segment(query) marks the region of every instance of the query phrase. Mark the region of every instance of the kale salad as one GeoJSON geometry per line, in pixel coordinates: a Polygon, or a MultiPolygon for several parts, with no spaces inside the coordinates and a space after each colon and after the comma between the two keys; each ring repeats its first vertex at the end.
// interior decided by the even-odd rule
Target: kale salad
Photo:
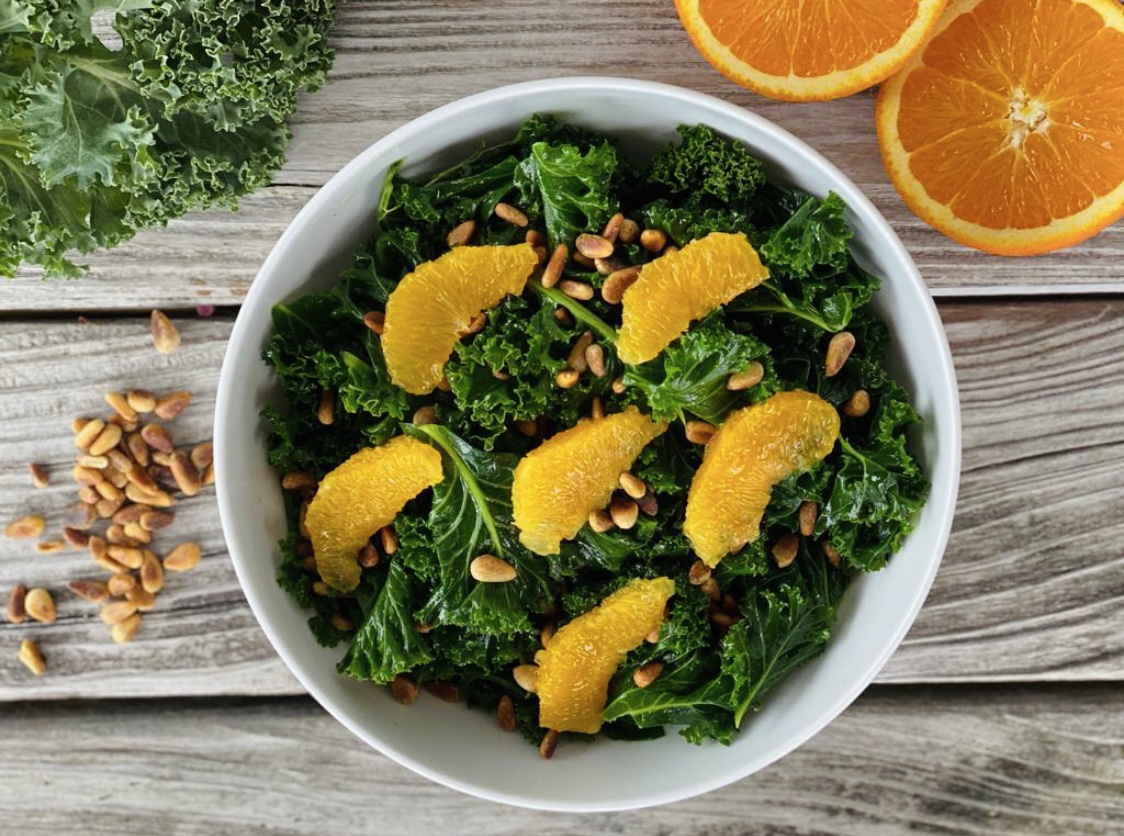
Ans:
{"type": "Polygon", "coordinates": [[[389,174],[377,206],[378,228],[331,290],[295,298],[273,308],[273,337],[264,352],[285,393],[284,409],[267,408],[269,460],[282,477],[290,526],[281,546],[280,584],[311,614],[309,625],[322,645],[346,645],[339,673],[389,686],[400,702],[412,701],[421,689],[497,714],[500,725],[538,743],[555,733],[539,726],[539,702],[525,676],[551,636],[636,579],[667,578],[675,583],[661,626],[624,657],[608,685],[600,729],[610,739],[655,739],[672,727],[690,742],[730,741],[777,683],[824,650],[832,635],[838,601],[855,573],[878,571],[901,545],[929,489],[905,435],[920,417],[882,363],[890,333],[868,304],[880,281],[854,261],[842,198],[813,196],[769,180],[759,158],[704,125],[680,127],[681,138],[646,162],[627,158],[614,139],[537,114],[512,137],[426,179],[389,174]],[[773,484],[756,539],[710,568],[697,559],[683,529],[689,492],[708,439],[733,414],[793,389],[811,393],[838,410],[838,440],[822,460],[773,484]],[[432,393],[414,396],[393,383],[380,337],[388,298],[408,274],[450,252],[450,245],[517,245],[533,244],[540,262],[521,293],[508,293],[459,336],[432,393]],[[630,410],[667,424],[642,450],[613,498],[613,515],[594,516],[552,556],[526,549],[513,522],[512,476],[523,457],[583,419],[630,410]],[[653,359],[626,366],[614,350],[623,315],[618,293],[609,292],[610,276],[655,262],[713,233],[742,233],[768,269],[768,278],[697,321],[653,359]],[[401,436],[419,440],[441,454],[441,480],[412,499],[359,553],[359,585],[343,594],[323,583],[303,521],[321,479],[359,452],[401,436]],[[480,583],[469,567],[479,555],[501,555],[515,569],[505,583],[480,583]],[[574,247],[582,234],[609,240],[611,253],[591,259],[574,247]],[[568,253],[561,276],[543,277],[561,244],[568,253]],[[824,360],[842,345],[845,363],[824,360]]]}

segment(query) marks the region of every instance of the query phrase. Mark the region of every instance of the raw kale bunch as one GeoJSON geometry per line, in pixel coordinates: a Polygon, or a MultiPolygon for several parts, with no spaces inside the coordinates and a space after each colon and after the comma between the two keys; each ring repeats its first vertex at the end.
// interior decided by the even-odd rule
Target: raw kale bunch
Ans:
{"type": "MultiPolygon", "coordinates": [[[[445,481],[409,504],[394,523],[398,548],[367,571],[353,596],[314,596],[298,526],[299,497],[290,497],[290,535],[282,544],[281,584],[316,614],[310,624],[324,644],[349,643],[339,669],[350,676],[385,684],[400,676],[454,683],[468,703],[493,711],[503,696],[513,699],[519,728],[532,740],[540,738],[536,700],[513,683],[512,666],[533,662],[541,628],[578,617],[631,578],[667,575],[677,586],[658,641],[633,651],[611,684],[603,731],[614,738],[649,739],[676,725],[689,741],[729,740],[778,682],[824,649],[832,634],[838,602],[853,573],[881,568],[911,528],[929,487],[906,442],[906,429],[919,420],[904,391],[882,366],[891,335],[867,304],[879,284],[850,255],[846,207],[838,196],[815,197],[771,182],[748,150],[702,126],[681,128],[682,140],[637,169],[610,139],[536,115],[513,137],[429,178],[389,177],[378,208],[378,229],[333,290],[278,305],[273,312],[275,332],[265,354],[285,389],[286,409],[269,409],[271,462],[282,472],[302,470],[321,477],[359,448],[404,432],[437,448],[444,460],[445,481]],[[485,328],[459,342],[445,369],[449,386],[424,397],[409,396],[390,382],[376,335],[362,323],[365,312],[380,311],[402,275],[447,251],[446,234],[462,221],[475,220],[474,244],[522,242],[525,232],[494,216],[501,200],[520,207],[551,247],[600,228],[618,210],[645,228],[662,230],[677,247],[714,231],[746,233],[771,270],[771,279],[699,322],[652,361],[625,369],[612,350],[621,310],[596,297],[583,303],[535,283],[489,312],[485,328]],[[840,442],[826,461],[775,486],[758,541],[721,561],[713,576],[723,595],[717,602],[687,576],[694,559],[681,528],[688,489],[702,450],[685,439],[684,422],[701,419],[719,425],[730,412],[796,387],[814,392],[839,408],[860,388],[869,394],[870,410],[856,417],[844,414],[840,442]],[[633,404],[673,425],[644,450],[633,469],[655,495],[657,506],[631,529],[596,533],[587,526],[554,557],[541,558],[523,549],[512,525],[510,488],[514,466],[540,439],[589,415],[595,397],[612,413],[633,404]],[[587,374],[569,390],[554,383],[575,343],[588,330],[606,350],[607,374],[587,374]],[[799,530],[799,508],[814,501],[820,511],[793,564],[779,569],[766,551],[783,533],[799,530]],[[467,569],[474,555],[498,554],[519,569],[515,582],[475,584],[467,569]],[[823,359],[832,334],[847,329],[857,346],[840,374],[827,378],[823,359]],[[728,377],[759,362],[761,381],[742,392],[726,389],[728,377]],[[324,427],[315,416],[322,391],[338,392],[334,423],[324,427]],[[636,687],[631,674],[657,660],[664,670],[648,688],[636,687]],[[415,409],[435,408],[438,424],[411,424],[415,409]]],[[[571,260],[566,275],[600,286],[603,276],[571,260]]],[[[632,243],[622,250],[633,265],[655,256],[632,243]]]]}
{"type": "Polygon", "coordinates": [[[335,18],[335,0],[0,0],[0,276],[12,276],[21,263],[40,265],[48,276],[77,276],[83,271],[67,255],[115,245],[141,229],[159,225],[188,211],[218,204],[235,206],[238,197],[267,184],[281,165],[290,134],[283,120],[294,110],[297,94],[323,85],[333,56],[325,37],[335,18]],[[98,22],[114,21],[114,35],[98,22]]]}

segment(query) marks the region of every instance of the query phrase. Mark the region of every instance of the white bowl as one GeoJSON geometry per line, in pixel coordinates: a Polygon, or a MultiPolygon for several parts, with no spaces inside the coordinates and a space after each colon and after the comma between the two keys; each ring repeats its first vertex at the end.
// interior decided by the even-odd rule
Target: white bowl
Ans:
{"type": "Polygon", "coordinates": [[[715,98],[672,86],[615,78],[569,78],[524,83],[477,94],[424,115],[373,144],[335,175],[294,219],[265,261],[239,314],[224,361],[216,404],[215,455],[219,507],[226,539],[241,585],[264,631],[289,668],[320,704],[362,740],[414,771],[455,789],[504,803],[554,810],[593,811],[638,808],[691,797],[723,786],[763,768],[808,740],[856,699],[894,652],[922,605],[942,557],[952,521],[960,462],[959,404],[951,356],[937,311],[911,258],[889,225],[852,182],[810,147],[761,117],[715,98]],[[825,654],[786,679],[730,746],[688,744],[674,732],[652,743],[614,742],[562,746],[549,764],[517,735],[501,733],[487,714],[425,697],[408,708],[394,703],[385,689],[336,674],[340,651],[319,648],[306,625],[306,616],[276,584],[277,543],[286,526],[277,475],[267,466],[261,406],[277,397],[277,385],[259,356],[271,333],[270,306],[301,293],[330,286],[374,225],[377,198],[390,164],[404,158],[406,175],[445,168],[483,140],[510,136],[524,117],[542,111],[622,139],[626,151],[651,152],[676,138],[676,125],[702,123],[741,141],[767,162],[771,175],[815,194],[839,193],[848,204],[856,258],[885,281],[874,304],[892,326],[891,367],[911,393],[924,422],[914,442],[932,482],[931,495],[904,546],[883,572],[857,578],[843,599],[837,631],[825,654]]]}

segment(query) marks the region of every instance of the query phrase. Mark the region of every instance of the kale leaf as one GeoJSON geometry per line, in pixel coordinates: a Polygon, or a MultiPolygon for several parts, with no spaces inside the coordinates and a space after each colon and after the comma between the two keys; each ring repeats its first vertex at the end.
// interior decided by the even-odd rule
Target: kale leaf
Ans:
{"type": "Polygon", "coordinates": [[[391,561],[371,609],[355,636],[340,664],[340,671],[358,679],[371,680],[378,683],[388,683],[398,674],[409,671],[433,659],[428,638],[418,631],[414,615],[416,600],[416,583],[403,565],[396,561],[391,561]]]}
{"type": "Polygon", "coordinates": [[[719,136],[712,128],[704,125],[679,126],[682,141],[670,146],[654,158],[647,173],[648,180],[673,195],[689,197],[693,206],[705,205],[708,201],[734,207],[745,206],[751,201],[757,188],[766,181],[761,161],[752,155],[744,145],[719,136]]]}
{"type": "Polygon", "coordinates": [[[539,141],[531,146],[530,155],[520,163],[515,180],[525,211],[542,216],[550,249],[561,243],[572,243],[579,234],[600,229],[618,207],[614,186],[619,162],[616,148],[607,141],[583,153],[578,146],[566,144],[554,145],[539,141]]]}

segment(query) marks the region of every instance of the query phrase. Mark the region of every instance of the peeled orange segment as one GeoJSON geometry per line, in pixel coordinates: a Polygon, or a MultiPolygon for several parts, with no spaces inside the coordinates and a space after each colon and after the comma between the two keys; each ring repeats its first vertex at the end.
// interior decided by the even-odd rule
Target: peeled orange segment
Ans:
{"type": "Polygon", "coordinates": [[[549,729],[593,734],[600,730],[610,680],[629,652],[639,646],[648,634],[659,627],[663,620],[666,603],[675,591],[674,582],[664,576],[650,580],[635,579],[607,597],[596,607],[560,628],[547,643],[540,658],[537,690],[540,703],[540,726],[549,729]]]}
{"type": "Polygon", "coordinates": [[[345,592],[353,590],[359,582],[358,552],[379,529],[390,524],[408,501],[443,479],[441,453],[424,443],[408,437],[396,437],[378,447],[362,449],[325,476],[308,508],[305,524],[312,542],[314,558],[321,578],[332,588],[345,592]]]}
{"type": "Polygon", "coordinates": [[[890,177],[906,204],[920,217],[959,243],[1002,255],[1035,255],[1083,241],[1124,214],[1124,6],[1112,0],[952,0],[930,43],[881,89],[875,118],[883,160],[890,177]]]}
{"type": "Polygon", "coordinates": [[[683,530],[699,558],[713,568],[725,556],[756,540],[760,532],[760,524],[774,485],[794,473],[806,470],[824,459],[832,450],[839,435],[840,419],[835,407],[817,395],[803,391],[779,392],[763,402],[732,413],[707,445],[703,462],[691,483],[683,530]]]}
{"type": "Polygon", "coordinates": [[[940,17],[945,0],[713,0],[675,0],[679,17],[696,47],[711,64],[730,79],[765,96],[792,101],[825,100],[849,95],[878,83],[894,72],[924,43],[940,17]]]}
{"type": "Polygon", "coordinates": [[[498,304],[507,294],[521,294],[528,278],[538,263],[538,257],[529,243],[510,246],[460,246],[432,261],[421,264],[403,279],[390,295],[386,307],[382,346],[388,370],[394,383],[412,394],[428,394],[441,382],[444,367],[460,335],[481,312],[498,304]]]}
{"type": "Polygon", "coordinates": [[[714,232],[685,246],[677,252],[669,253],[647,264],[641,269],[639,279],[626,290],[622,298],[623,309],[617,347],[619,357],[624,363],[637,364],[651,360],[687,329],[692,321],[706,316],[722,305],[767,279],[770,273],[744,235],[714,232]]]}
{"type": "Polygon", "coordinates": [[[587,521],[590,514],[608,504],[622,472],[629,470],[633,462],[647,444],[666,430],[666,422],[656,423],[632,406],[625,411],[595,419],[583,419],[574,426],[551,437],[520,460],[514,472],[512,488],[513,518],[521,543],[538,555],[559,554],[561,540],[571,540],[587,521]]]}

